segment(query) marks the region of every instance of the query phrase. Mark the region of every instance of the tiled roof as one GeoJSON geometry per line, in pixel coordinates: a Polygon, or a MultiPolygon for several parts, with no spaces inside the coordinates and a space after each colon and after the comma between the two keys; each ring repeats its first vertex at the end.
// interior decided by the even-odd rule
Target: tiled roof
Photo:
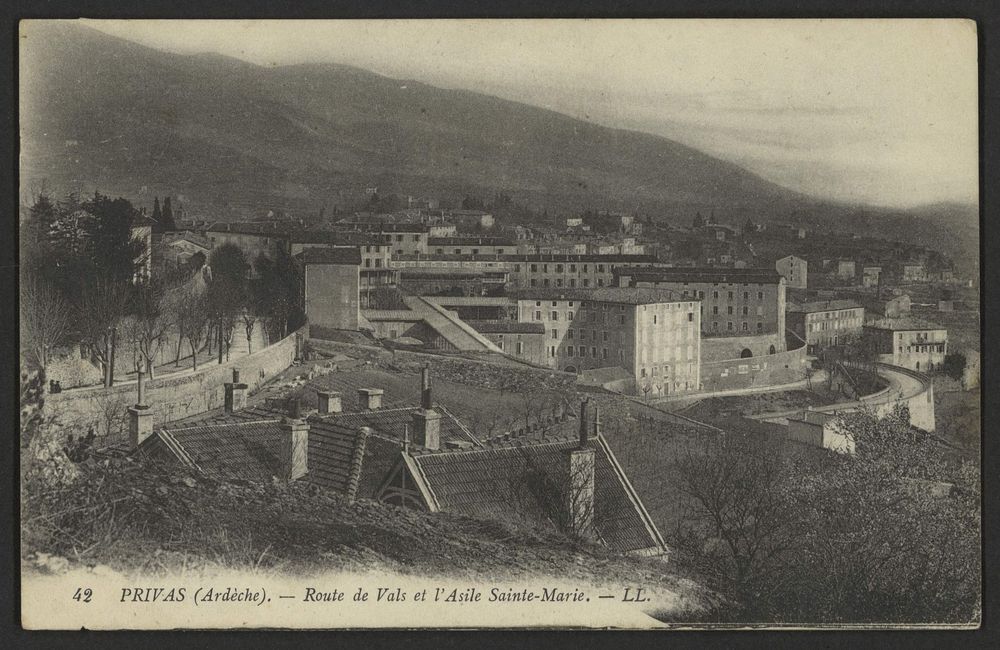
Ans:
{"type": "MultiPolygon", "coordinates": [[[[414,458],[441,510],[478,518],[521,520],[545,527],[558,527],[559,517],[558,487],[565,469],[566,455],[579,444],[574,439],[541,443],[497,445],[484,449],[417,454],[414,458]]],[[[594,525],[600,541],[616,551],[629,552],[664,548],[661,537],[603,441],[593,442],[595,450],[595,488],[594,525]]]]}
{"type": "Polygon", "coordinates": [[[635,281],[705,283],[703,282],[722,283],[744,283],[777,284],[784,278],[773,268],[746,268],[742,269],[732,268],[700,267],[639,267],[621,270],[616,269],[615,273],[630,276],[635,281]]]}
{"type": "MultiPolygon", "coordinates": [[[[412,430],[412,414],[419,407],[413,406],[404,407],[386,408],[375,410],[357,411],[325,416],[316,416],[310,420],[326,426],[338,428],[345,431],[356,431],[362,427],[369,427],[378,435],[389,440],[403,442],[404,425],[410,425],[412,430]]],[[[460,440],[480,444],[478,440],[454,417],[443,407],[437,405],[436,409],[442,416],[440,423],[440,437],[442,444],[449,440],[460,440]]]]}
{"type": "Polygon", "coordinates": [[[947,331],[946,327],[921,319],[910,317],[902,317],[898,318],[879,318],[873,319],[865,323],[865,328],[899,331],[928,330],[937,331],[947,331]]]}
{"type": "Polygon", "coordinates": [[[169,449],[172,454],[206,475],[215,478],[234,478],[252,480],[268,480],[273,476],[279,476],[281,472],[280,449],[285,435],[278,420],[263,420],[259,421],[239,421],[203,426],[168,428],[161,429],[152,443],[153,447],[169,449]]]}
{"type": "Polygon", "coordinates": [[[351,265],[360,265],[362,261],[360,251],[355,245],[348,247],[318,248],[308,248],[302,251],[299,256],[305,264],[328,264],[351,265]]]}
{"type": "Polygon", "coordinates": [[[793,312],[811,313],[860,308],[861,306],[858,302],[851,300],[830,300],[826,301],[813,301],[789,306],[788,311],[793,312]]]}

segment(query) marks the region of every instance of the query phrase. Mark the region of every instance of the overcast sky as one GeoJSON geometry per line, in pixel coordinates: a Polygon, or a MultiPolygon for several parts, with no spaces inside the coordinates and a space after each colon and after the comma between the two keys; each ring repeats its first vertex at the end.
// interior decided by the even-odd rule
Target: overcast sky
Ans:
{"type": "Polygon", "coordinates": [[[695,20],[481,21],[87,21],[92,27],[157,48],[186,53],[212,51],[264,65],[325,61],[355,65],[390,76],[417,80],[444,87],[474,90],[549,108],[598,123],[659,134],[738,163],[779,184],[821,197],[903,207],[945,200],[978,201],[977,51],[974,23],[962,21],[884,20],[846,21],[695,20]]]}

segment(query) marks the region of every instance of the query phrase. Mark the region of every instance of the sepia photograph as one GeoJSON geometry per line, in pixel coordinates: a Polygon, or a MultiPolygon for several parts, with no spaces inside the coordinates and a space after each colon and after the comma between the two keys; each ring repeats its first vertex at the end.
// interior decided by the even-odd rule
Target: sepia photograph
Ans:
{"type": "Polygon", "coordinates": [[[25,630],[318,629],[979,629],[982,619],[979,57],[977,22],[963,19],[377,19],[357,20],[25,19],[17,27],[18,214],[20,622],[25,630]]]}

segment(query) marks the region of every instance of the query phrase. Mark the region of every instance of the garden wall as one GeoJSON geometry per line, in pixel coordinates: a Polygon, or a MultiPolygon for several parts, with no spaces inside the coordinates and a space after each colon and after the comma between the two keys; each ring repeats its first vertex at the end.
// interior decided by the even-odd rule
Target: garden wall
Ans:
{"type": "MultiPolygon", "coordinates": [[[[186,418],[224,405],[224,382],[231,381],[233,368],[239,368],[242,382],[249,385],[251,393],[258,390],[260,386],[291,365],[301,344],[303,329],[255,353],[221,364],[210,363],[200,367],[197,372],[186,372],[152,380],[147,383],[146,400],[153,409],[155,425],[186,418]]],[[[81,388],[46,395],[45,406],[47,414],[55,417],[66,433],[85,434],[91,427],[98,436],[119,435],[127,426],[126,409],[135,403],[137,387],[134,381],[107,389],[101,386],[81,388]]]]}
{"type": "Polygon", "coordinates": [[[703,391],[715,391],[762,387],[785,384],[803,380],[809,367],[804,344],[798,349],[771,355],[757,356],[746,358],[733,358],[715,361],[701,361],[701,382],[703,391]]]}

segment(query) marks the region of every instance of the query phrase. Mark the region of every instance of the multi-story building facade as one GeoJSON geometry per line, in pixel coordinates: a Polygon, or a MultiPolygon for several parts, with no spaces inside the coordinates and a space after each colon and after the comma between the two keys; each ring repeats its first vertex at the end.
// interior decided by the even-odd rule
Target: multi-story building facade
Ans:
{"type": "Polygon", "coordinates": [[[848,300],[833,300],[829,301],[816,301],[793,306],[789,308],[787,318],[788,328],[806,342],[808,354],[815,354],[830,346],[845,344],[860,337],[864,323],[864,308],[856,302],[848,300]]]}
{"type": "Polygon", "coordinates": [[[869,321],[863,328],[865,338],[872,343],[880,361],[920,372],[927,372],[942,369],[947,352],[947,329],[933,324],[909,318],[890,319],[885,318],[869,321]]]}
{"type": "Polygon", "coordinates": [[[458,271],[507,271],[510,275],[510,285],[514,288],[543,288],[566,289],[610,287],[614,281],[613,271],[618,268],[645,267],[657,262],[655,257],[646,255],[551,255],[529,254],[505,255],[471,255],[435,254],[424,255],[393,255],[392,264],[395,269],[421,268],[458,271]]]}
{"type": "Polygon", "coordinates": [[[508,239],[496,237],[457,236],[459,237],[430,237],[428,243],[428,253],[440,255],[446,254],[457,255],[509,255],[517,252],[517,243],[508,239]]]}
{"type": "Polygon", "coordinates": [[[807,288],[808,282],[808,264],[806,260],[793,255],[789,255],[780,259],[775,262],[775,267],[778,273],[785,277],[787,288],[802,289],[807,288]]]}
{"type": "MultiPolygon", "coordinates": [[[[773,335],[765,347],[774,346],[776,353],[784,350],[786,280],[773,269],[749,268],[745,269],[702,267],[644,268],[621,268],[615,271],[615,285],[622,287],[652,287],[672,290],[681,297],[700,301],[701,332],[708,337],[773,335]]],[[[754,351],[755,356],[768,352],[754,351]]]]}
{"type": "Polygon", "coordinates": [[[515,293],[519,322],[543,324],[546,334],[545,362],[550,367],[570,372],[609,367],[621,367],[630,373],[640,391],[645,385],[655,395],[698,390],[700,383],[700,315],[697,301],[691,298],[679,299],[674,292],[648,288],[638,289],[605,287],[589,290],[526,289],[515,293]]]}

